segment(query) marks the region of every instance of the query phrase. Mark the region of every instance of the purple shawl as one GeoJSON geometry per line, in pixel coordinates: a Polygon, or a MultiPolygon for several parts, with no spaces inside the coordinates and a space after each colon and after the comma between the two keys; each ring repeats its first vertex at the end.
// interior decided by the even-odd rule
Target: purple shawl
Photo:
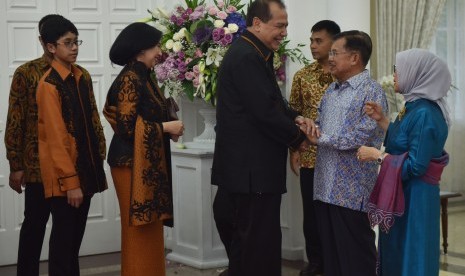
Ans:
{"type": "MultiPolygon", "coordinates": [[[[368,216],[372,227],[379,225],[381,231],[388,233],[394,222],[394,216],[402,216],[404,212],[405,208],[404,196],[402,186],[401,176],[403,164],[409,153],[405,153],[400,155],[387,155],[383,162],[375,185],[370,197],[368,205],[368,216]]],[[[425,174],[420,178],[428,184],[438,185],[440,180],[441,175],[444,168],[448,163],[449,159],[449,155],[444,151],[441,157],[432,159],[425,174]]]]}

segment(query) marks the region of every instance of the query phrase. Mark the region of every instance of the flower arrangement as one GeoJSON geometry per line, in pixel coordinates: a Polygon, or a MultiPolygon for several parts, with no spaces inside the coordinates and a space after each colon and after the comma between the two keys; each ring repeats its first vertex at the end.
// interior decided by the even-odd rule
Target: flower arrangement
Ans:
{"type": "Polygon", "coordinates": [[[404,105],[404,100],[402,96],[394,91],[394,79],[393,75],[389,75],[387,76],[383,76],[379,81],[379,82],[386,94],[387,99],[389,107],[389,112],[390,116],[395,118],[395,117],[400,111],[404,105]]]}
{"type": "MultiPolygon", "coordinates": [[[[163,61],[155,66],[155,74],[162,89],[174,96],[178,96],[184,94],[191,100],[197,97],[212,105],[216,104],[217,73],[222,60],[228,48],[234,40],[238,38],[246,28],[245,14],[242,10],[245,5],[241,4],[241,0],[213,0],[214,4],[209,5],[205,4],[205,0],[184,0],[185,6],[177,5],[170,14],[160,8],[148,12],[151,16],[140,21],[147,22],[154,22],[155,27],[164,33],[161,42],[164,53],[163,61]]],[[[289,40],[285,40],[275,55],[274,68],[278,82],[282,84],[285,80],[285,63],[288,57],[293,61],[307,63],[308,61],[303,55],[299,48],[305,45],[300,44],[295,48],[291,49],[287,48],[289,40]]]]}

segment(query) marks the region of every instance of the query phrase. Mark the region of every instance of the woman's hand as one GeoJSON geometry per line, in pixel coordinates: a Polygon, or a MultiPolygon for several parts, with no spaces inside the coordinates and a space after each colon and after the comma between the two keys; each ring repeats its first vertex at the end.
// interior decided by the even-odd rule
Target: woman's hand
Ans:
{"type": "Polygon", "coordinates": [[[385,131],[386,131],[389,125],[389,121],[388,117],[385,116],[382,109],[382,106],[377,103],[373,102],[366,102],[363,110],[364,110],[365,114],[377,122],[378,126],[379,126],[385,131]]]}
{"type": "Polygon", "coordinates": [[[364,108],[364,112],[371,118],[376,121],[379,121],[383,119],[384,117],[382,106],[377,103],[373,102],[366,102],[364,108]]]}
{"type": "Polygon", "coordinates": [[[362,162],[373,161],[377,160],[382,154],[382,152],[376,148],[372,147],[362,146],[358,149],[357,154],[357,159],[362,162]]]}
{"type": "Polygon", "coordinates": [[[164,122],[163,125],[164,132],[166,132],[172,135],[178,136],[178,137],[183,135],[184,127],[183,122],[179,120],[174,121],[164,122]]]}
{"type": "Polygon", "coordinates": [[[180,136],[176,135],[170,134],[171,140],[175,141],[173,142],[178,142],[180,136]]]}

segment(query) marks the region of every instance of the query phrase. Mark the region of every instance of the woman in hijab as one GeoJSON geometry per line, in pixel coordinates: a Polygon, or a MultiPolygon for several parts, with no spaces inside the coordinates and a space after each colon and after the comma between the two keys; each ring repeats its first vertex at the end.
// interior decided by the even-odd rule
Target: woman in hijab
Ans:
{"type": "Polygon", "coordinates": [[[369,214],[372,225],[379,224],[380,228],[379,245],[379,257],[380,265],[378,275],[389,276],[437,276],[439,272],[440,205],[439,182],[442,171],[448,161],[448,156],[444,149],[450,125],[449,113],[445,99],[451,84],[451,76],[446,64],[436,56],[426,50],[418,49],[410,49],[397,54],[394,69],[394,85],[396,92],[402,94],[406,102],[404,108],[393,123],[386,117],[380,106],[369,102],[365,107],[365,112],[387,131],[384,145],[386,153],[374,148],[362,146],[357,153],[360,161],[378,161],[381,165],[380,173],[370,199],[370,210],[369,214]]]}
{"type": "Polygon", "coordinates": [[[165,275],[164,243],[163,238],[163,224],[172,226],[172,199],[170,145],[170,138],[175,140],[183,134],[184,127],[182,121],[169,121],[169,114],[165,97],[152,78],[152,69],[161,57],[160,41],[162,33],[146,23],[133,23],[124,28],[114,42],[110,50],[110,61],[124,67],[109,89],[104,110],[104,114],[114,130],[114,135],[109,148],[108,159],[120,207],[122,234],[121,275],[133,276],[154,275],[165,275]]]}

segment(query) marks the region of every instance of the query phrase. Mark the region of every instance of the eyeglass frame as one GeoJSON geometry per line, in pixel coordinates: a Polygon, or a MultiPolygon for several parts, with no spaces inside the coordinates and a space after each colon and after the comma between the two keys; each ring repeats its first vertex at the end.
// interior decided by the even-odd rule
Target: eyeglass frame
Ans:
{"type": "Polygon", "coordinates": [[[73,41],[57,42],[53,43],[56,45],[64,45],[66,48],[71,49],[73,48],[73,45],[76,45],[78,48],[81,44],[82,46],[83,40],[75,40],[73,41]]]}
{"type": "Polygon", "coordinates": [[[394,63],[393,68],[393,72],[395,75],[397,71],[397,67],[394,63]]]}
{"type": "Polygon", "coordinates": [[[347,54],[351,54],[354,52],[352,51],[346,51],[338,52],[334,50],[330,50],[328,53],[328,57],[337,57],[337,55],[342,54],[349,53],[347,54]]]}

